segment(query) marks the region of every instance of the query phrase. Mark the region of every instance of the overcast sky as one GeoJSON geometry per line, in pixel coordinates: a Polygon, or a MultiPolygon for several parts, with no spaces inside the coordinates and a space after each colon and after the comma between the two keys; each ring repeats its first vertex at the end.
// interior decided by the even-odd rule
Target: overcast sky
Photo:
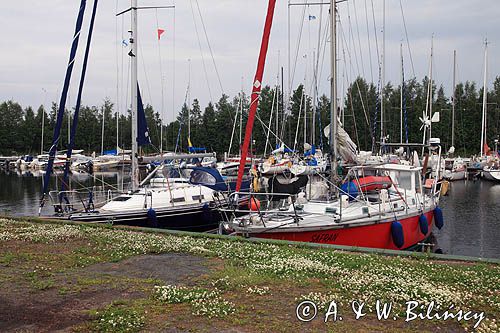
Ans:
{"type": "MultiPolygon", "coordinates": [[[[198,5],[225,93],[234,97],[242,88],[249,94],[256,65],[267,5],[267,0],[186,0],[182,1],[160,0],[139,0],[139,6],[175,5],[175,9],[144,10],[139,12],[139,78],[145,102],[150,103],[158,110],[162,110],[169,121],[184,102],[191,66],[191,98],[199,98],[203,108],[211,99],[217,101],[222,93],[198,10],[198,5]],[[166,30],[158,44],[156,36],[156,27],[166,30]]],[[[416,76],[420,79],[428,73],[431,37],[434,33],[434,79],[445,86],[449,95],[452,82],[452,50],[457,50],[457,81],[473,80],[482,86],[484,57],[484,38],[489,39],[489,86],[500,71],[500,2],[496,0],[402,0],[409,43],[408,48],[399,0],[386,0],[386,80],[398,86],[400,79],[400,42],[404,43],[405,78],[416,76]]],[[[2,49],[0,65],[0,101],[13,99],[24,106],[46,104],[59,100],[80,0],[50,0],[44,1],[18,0],[14,1],[0,1],[0,30],[2,34],[2,49]]],[[[128,48],[122,45],[122,40],[127,38],[131,20],[128,14],[116,18],[115,13],[130,6],[129,0],[100,0],[83,100],[83,104],[100,105],[106,97],[117,103],[122,113],[128,107],[128,48]]],[[[291,46],[291,63],[295,70],[293,87],[304,81],[310,92],[314,56],[317,52],[319,26],[324,32],[329,6],[314,6],[306,7],[294,6],[290,11],[290,40],[287,33],[287,1],[278,0],[271,37],[264,79],[264,84],[274,85],[280,66],[284,66],[286,86],[288,83],[288,39],[291,46]]],[[[382,0],[350,0],[339,4],[339,92],[357,74],[378,82],[377,43],[378,53],[382,52],[382,0]]],[[[88,0],[78,59],[74,69],[69,104],[73,108],[85,44],[87,28],[93,1],[88,0]]],[[[322,32],[320,46],[320,69],[319,79],[320,93],[328,93],[329,63],[329,46],[322,32]]]]}

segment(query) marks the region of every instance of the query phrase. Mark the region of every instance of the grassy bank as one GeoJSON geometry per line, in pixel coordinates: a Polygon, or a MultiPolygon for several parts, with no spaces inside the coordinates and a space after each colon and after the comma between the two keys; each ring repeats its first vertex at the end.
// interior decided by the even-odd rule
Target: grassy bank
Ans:
{"type": "MultiPolygon", "coordinates": [[[[245,242],[206,237],[150,233],[104,227],[24,222],[2,219],[0,223],[0,305],[0,330],[45,330],[68,329],[75,331],[183,331],[204,332],[229,331],[254,332],[258,331],[277,332],[311,331],[354,332],[388,331],[395,332],[443,332],[470,331],[479,322],[476,332],[499,332],[496,321],[500,316],[500,267],[496,264],[440,261],[423,257],[400,257],[353,253],[328,249],[314,249],[295,246],[245,242]],[[446,311],[476,314],[475,319],[452,320],[418,319],[406,322],[408,301],[416,301],[424,314],[435,301],[434,314],[446,311]],[[297,320],[296,306],[304,300],[315,302],[319,313],[310,323],[297,320]],[[392,303],[392,311],[387,320],[377,320],[377,302],[392,303]],[[337,322],[330,315],[324,323],[326,310],[333,310],[332,304],[336,304],[338,311],[337,322]],[[352,307],[352,301],[366,315],[356,320],[352,307]],[[479,320],[480,312],[484,312],[484,319],[479,320]]],[[[301,318],[312,312],[299,308],[301,318]]]]}

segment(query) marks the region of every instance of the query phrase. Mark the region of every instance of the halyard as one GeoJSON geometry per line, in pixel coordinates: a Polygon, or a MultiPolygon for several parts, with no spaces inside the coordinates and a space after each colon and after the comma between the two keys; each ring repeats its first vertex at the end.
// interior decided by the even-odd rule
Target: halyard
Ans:
{"type": "Polygon", "coordinates": [[[0,219],[0,331],[92,331],[115,332],[155,331],[174,332],[385,332],[455,332],[459,331],[500,332],[497,322],[500,315],[500,266],[493,263],[459,262],[431,259],[424,256],[388,256],[282,244],[260,243],[206,236],[148,232],[112,227],[53,223],[25,220],[0,219]],[[318,316],[308,322],[298,320],[297,313],[304,320],[312,313],[296,306],[304,301],[315,302],[318,316]],[[393,305],[390,316],[380,321],[377,317],[377,301],[393,305]],[[422,316],[406,323],[408,303],[412,301],[419,305],[411,313],[422,316]],[[355,309],[367,314],[356,320],[352,301],[355,309]],[[437,320],[447,310],[455,315],[437,320]],[[337,306],[337,321],[333,321],[333,305],[337,306]],[[427,312],[434,303],[434,310],[427,312]],[[325,324],[325,316],[331,311],[325,324]]]}

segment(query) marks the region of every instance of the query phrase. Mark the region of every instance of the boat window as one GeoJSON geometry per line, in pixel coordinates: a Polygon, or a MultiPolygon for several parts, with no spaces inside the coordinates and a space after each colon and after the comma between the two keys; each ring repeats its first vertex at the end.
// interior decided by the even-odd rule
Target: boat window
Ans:
{"type": "Polygon", "coordinates": [[[181,176],[179,170],[180,169],[175,168],[167,167],[169,168],[164,168],[162,171],[163,176],[166,178],[181,178],[181,176]]]}
{"type": "Polygon", "coordinates": [[[410,172],[399,172],[397,173],[397,177],[398,183],[400,188],[402,188],[410,190],[412,189],[411,184],[412,177],[412,173],[410,172]]]}
{"type": "Polygon", "coordinates": [[[191,182],[195,184],[215,185],[217,180],[216,179],[216,178],[207,172],[205,172],[198,170],[194,170],[191,174],[191,182]]]}
{"type": "Polygon", "coordinates": [[[117,201],[122,202],[129,200],[131,197],[120,196],[115,198],[114,197],[113,201],[117,201]]]}
{"type": "Polygon", "coordinates": [[[192,196],[192,200],[195,201],[203,200],[204,199],[204,195],[194,195],[196,196],[192,196]]]}
{"type": "Polygon", "coordinates": [[[180,197],[178,198],[173,198],[171,201],[172,203],[185,202],[185,198],[184,197],[180,197]]]}

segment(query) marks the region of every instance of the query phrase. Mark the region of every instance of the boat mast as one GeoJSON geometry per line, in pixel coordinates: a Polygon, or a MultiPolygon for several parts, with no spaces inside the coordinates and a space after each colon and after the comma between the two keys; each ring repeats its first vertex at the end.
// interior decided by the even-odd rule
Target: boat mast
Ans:
{"type": "Polygon", "coordinates": [[[483,90],[483,99],[482,116],[482,120],[481,143],[481,156],[484,156],[485,153],[484,146],[486,142],[487,118],[486,120],[487,114],[487,77],[488,47],[488,42],[486,38],[485,42],[484,63],[484,67],[483,90]]]}
{"type": "Polygon", "coordinates": [[[42,109],[41,129],[41,148],[40,152],[41,156],[43,154],[44,140],[44,130],[45,114],[45,110],[46,98],[47,92],[45,88],[41,88],[44,92],[44,101],[42,109]]]}
{"type": "Polygon", "coordinates": [[[242,150],[238,172],[238,175],[236,187],[236,192],[240,191],[249,147],[252,133],[253,126],[258,105],[260,92],[262,87],[262,82],[269,41],[276,2],[276,0],[269,0],[268,8],[259,55],[257,68],[252,87],[252,92],[250,102],[250,106],[242,150]]]}
{"type": "Polygon", "coordinates": [[[306,63],[306,72],[304,80],[303,90],[304,102],[304,119],[303,138],[303,147],[305,147],[305,145],[307,142],[307,110],[308,112],[307,103],[307,97],[308,99],[306,86],[307,84],[307,61],[306,63]]]}
{"type": "Polygon", "coordinates": [[[191,81],[190,83],[191,75],[191,59],[188,59],[188,82],[187,101],[187,118],[188,124],[188,141],[191,142],[190,139],[191,130],[190,121],[190,109],[191,105],[190,94],[190,87],[191,81]]]}
{"type": "Polygon", "coordinates": [[[104,147],[104,137],[105,115],[105,107],[103,107],[102,114],[102,118],[101,135],[101,155],[103,155],[104,147]]]}
{"type": "Polygon", "coordinates": [[[336,60],[336,7],[337,0],[330,0],[330,29],[331,41],[330,45],[331,57],[331,86],[330,121],[330,136],[331,142],[330,142],[333,154],[331,161],[332,169],[331,175],[332,183],[335,179],[337,174],[337,158],[338,154],[337,145],[338,119],[337,100],[337,93],[336,88],[337,84],[336,79],[337,75],[336,60]]]}
{"type": "Polygon", "coordinates": [[[430,121],[429,132],[429,141],[432,137],[432,124],[433,110],[432,112],[433,106],[433,46],[434,34],[431,39],[431,45],[430,66],[430,80],[429,85],[430,83],[429,96],[429,117],[430,121]]]}
{"type": "Polygon", "coordinates": [[[137,42],[136,42],[138,34],[137,29],[137,0],[131,0],[131,24],[130,39],[131,51],[129,55],[131,56],[131,105],[132,113],[131,111],[132,135],[132,154],[131,158],[132,176],[132,191],[136,191],[138,187],[138,155],[137,153],[138,149],[137,134],[138,130],[137,119],[138,97],[137,60],[137,42]]]}
{"type": "Polygon", "coordinates": [[[276,95],[276,110],[275,127],[275,131],[276,143],[275,148],[277,148],[279,144],[279,105],[280,87],[280,52],[278,49],[278,70],[277,74],[276,95]]]}
{"type": "Polygon", "coordinates": [[[240,97],[239,114],[240,115],[239,122],[239,138],[238,155],[241,155],[242,139],[242,131],[243,115],[243,111],[244,95],[243,78],[242,76],[242,81],[240,97]]]}
{"type": "Polygon", "coordinates": [[[453,82],[452,103],[452,131],[451,146],[454,147],[455,127],[455,110],[456,100],[455,102],[456,96],[456,50],[454,50],[453,55],[453,82]]]}
{"type": "Polygon", "coordinates": [[[385,95],[384,91],[385,85],[385,60],[386,56],[385,41],[385,5],[386,1],[383,0],[383,38],[382,53],[381,58],[382,56],[382,65],[381,63],[382,68],[381,73],[381,108],[380,131],[381,129],[380,136],[381,136],[380,141],[380,151],[382,154],[382,148],[384,144],[385,140],[384,130],[384,119],[385,105],[384,101],[385,95]]]}
{"type": "Polygon", "coordinates": [[[404,81],[404,66],[403,59],[402,42],[400,45],[401,69],[401,78],[400,97],[400,143],[403,143],[403,97],[404,89],[403,91],[404,81]]]}

